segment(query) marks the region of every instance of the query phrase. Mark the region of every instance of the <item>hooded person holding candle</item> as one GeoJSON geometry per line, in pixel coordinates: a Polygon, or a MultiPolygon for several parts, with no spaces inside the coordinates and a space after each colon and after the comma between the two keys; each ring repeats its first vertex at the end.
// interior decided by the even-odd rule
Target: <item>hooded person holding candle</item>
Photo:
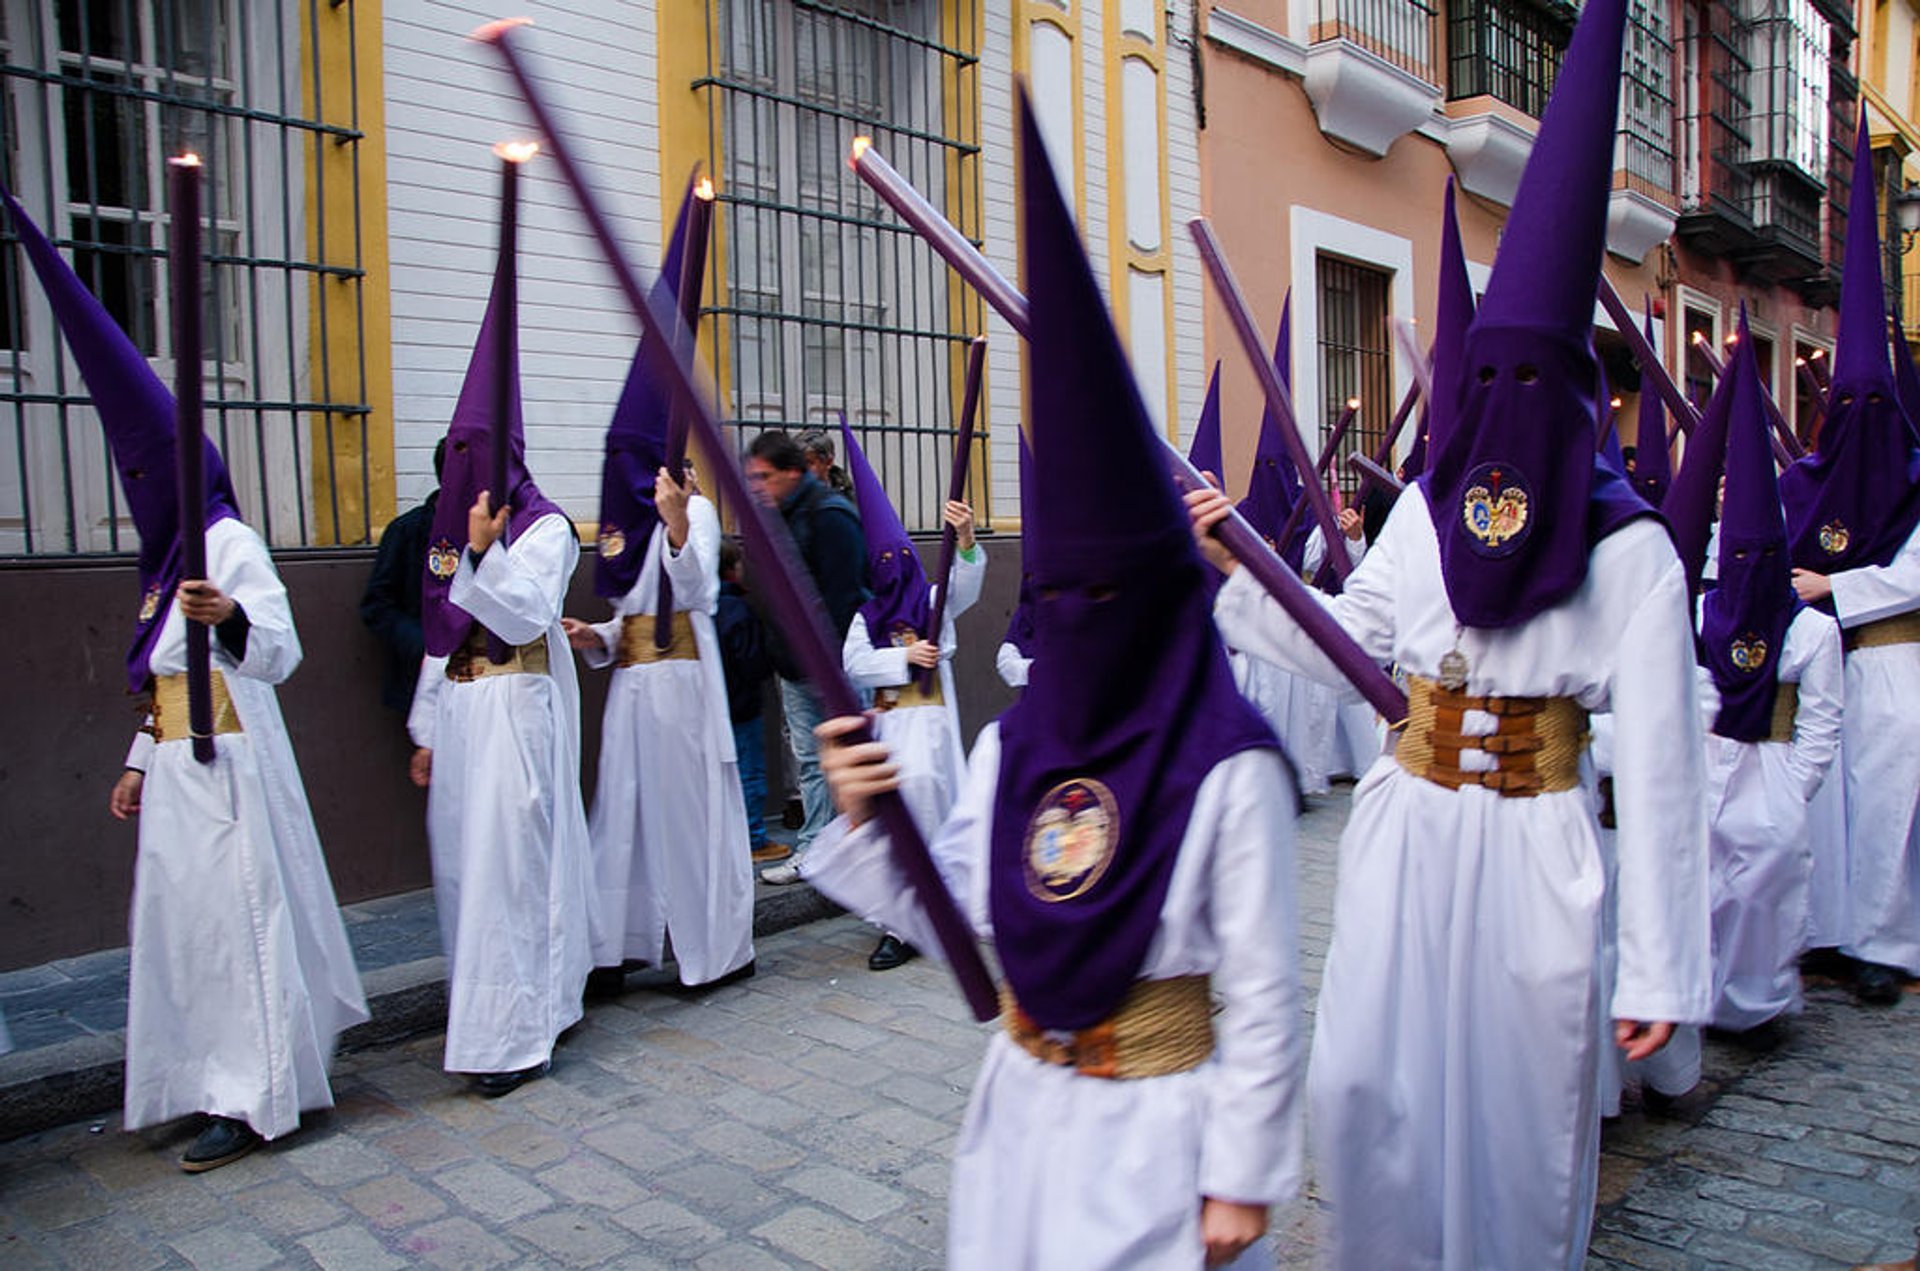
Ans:
{"type": "MultiPolygon", "coordinates": [[[[1429,472],[1403,493],[1373,549],[1327,609],[1372,656],[1408,672],[1409,717],[1394,754],[1359,785],[1346,831],[1308,1081],[1338,1268],[1577,1268],[1583,1265],[1598,1176],[1598,1022],[1604,1015],[1629,1059],[1656,1052],[1676,1024],[1704,1022],[1711,1002],[1703,755],[1686,576],[1663,526],[1596,453],[1597,381],[1590,327],[1604,244],[1626,0],[1590,0],[1583,8],[1459,365],[1434,383],[1447,426],[1431,430],[1429,472]],[[1587,745],[1587,712],[1612,709],[1617,744],[1619,959],[1610,1001],[1599,997],[1604,866],[1587,745]]],[[[1331,682],[1339,671],[1239,570],[1221,590],[1215,612],[1232,643],[1331,682]]],[[[1209,557],[1233,564],[1207,532],[1226,512],[1217,491],[1187,496],[1209,557]]]]}
{"type": "Polygon", "coordinates": [[[503,204],[502,246],[484,319],[449,428],[444,473],[423,581],[422,620],[427,652],[409,718],[415,782],[429,789],[427,817],[438,912],[448,964],[449,1008],[444,1068],[473,1076],[476,1092],[495,1098],[546,1072],[556,1038],[582,1016],[581,994],[591,966],[591,851],[579,783],[579,695],[560,610],[580,551],[573,525],[538,489],[525,465],[514,288],[512,181],[503,204]],[[506,499],[497,501],[488,476],[504,466],[506,499]],[[504,465],[497,464],[495,449],[505,437],[504,465]]]}
{"type": "MultiPolygon", "coordinates": [[[[1725,373],[1731,387],[1723,504],[1718,539],[1718,585],[1701,597],[1699,651],[1703,674],[1714,689],[1707,742],[1715,1001],[1711,1024],[1731,1031],[1751,1031],[1801,1007],[1798,959],[1806,946],[1812,866],[1807,807],[1840,746],[1842,674],[1839,628],[1831,617],[1799,602],[1791,587],[1786,536],[1761,382],[1743,310],[1739,339],[1725,373]]],[[[1703,523],[1711,516],[1716,494],[1709,482],[1677,486],[1686,496],[1667,501],[1665,511],[1675,522],[1703,523]]]]}
{"type": "Polygon", "coordinates": [[[1837,617],[1844,635],[1846,713],[1843,727],[1851,936],[1841,950],[1859,961],[1855,989],[1864,1002],[1886,1006],[1898,1001],[1901,979],[1920,975],[1920,720],[1912,705],[1920,696],[1920,446],[1900,397],[1888,348],[1867,122],[1862,112],[1837,337],[1827,411],[1813,453],[1793,463],[1780,477],[1795,590],[1803,601],[1837,617]]]}
{"type": "MultiPolygon", "coordinates": [[[[188,1172],[212,1170],[298,1128],[303,1111],[333,1106],[327,1068],[338,1034],[367,1017],[364,998],[275,691],[303,658],[287,595],[263,542],[240,518],[229,474],[211,440],[204,441],[205,507],[186,510],[177,497],[175,400],[123,332],[11,197],[6,197],[15,228],[94,400],[139,539],[140,602],[126,668],[129,691],[152,693],[152,705],[110,797],[113,816],[140,819],[131,920],[124,1128],[132,1131],[198,1112],[211,1118],[181,1161],[188,1172]],[[194,758],[185,687],[187,624],[211,627],[214,754],[209,764],[194,758]],[[182,578],[182,526],[190,515],[206,526],[206,577],[182,578]]],[[[198,270],[176,259],[186,284],[197,286],[198,270]]]]}
{"type": "MultiPolygon", "coordinates": [[[[747,822],[714,615],[719,601],[720,522],[713,503],[667,471],[669,400],[642,349],[636,352],[607,433],[595,591],[614,602],[615,616],[594,626],[568,617],[564,624],[573,645],[592,668],[616,667],[606,706],[598,781],[591,821],[599,921],[594,940],[595,991],[617,991],[625,962],[661,963],[669,931],[681,983],[693,987],[753,974],[753,883],[747,822]],[[655,625],[662,570],[670,582],[672,613],[669,641],[661,648],[655,625]]],[[[695,197],[683,200],[657,288],[676,304],[695,197]]]]}
{"type": "MultiPolygon", "coordinates": [[[[948,1254],[955,1269],[1192,1267],[1258,1260],[1268,1210],[1298,1190],[1303,1150],[1299,1071],[1303,1034],[1292,892],[1292,805],[1287,764],[1271,731],[1238,692],[1207,611],[1208,585],[1148,418],[1028,109],[1021,110],[1023,237],[1037,374],[1029,382],[1033,469],[1026,484],[1022,534],[1033,586],[1031,675],[1021,701],[978,736],[961,794],[932,849],[975,927],[991,932],[1005,975],[1003,1031],[990,1042],[956,1149],[948,1254]]],[[[867,797],[899,782],[885,742],[838,748],[857,717],[824,724],[826,768],[845,815],[816,841],[805,874],[843,904],[914,937],[926,922],[867,814],[867,797]]]]}
{"type": "MultiPolygon", "coordinates": [[[[901,765],[901,793],[924,837],[932,838],[948,814],[962,781],[966,760],[950,663],[958,648],[954,621],[978,601],[985,578],[985,555],[975,544],[971,509],[963,502],[948,501],[942,515],[958,535],[951,582],[953,598],[946,608],[938,643],[926,637],[935,611],[939,584],[930,583],[911,540],[859,442],[842,419],[842,438],[866,543],[870,596],[849,626],[841,653],[849,682],[873,695],[876,737],[888,744],[901,765]],[[934,669],[931,686],[923,683],[922,672],[934,669]]],[[[918,954],[914,946],[887,932],[869,958],[870,970],[891,970],[918,954]]]]}

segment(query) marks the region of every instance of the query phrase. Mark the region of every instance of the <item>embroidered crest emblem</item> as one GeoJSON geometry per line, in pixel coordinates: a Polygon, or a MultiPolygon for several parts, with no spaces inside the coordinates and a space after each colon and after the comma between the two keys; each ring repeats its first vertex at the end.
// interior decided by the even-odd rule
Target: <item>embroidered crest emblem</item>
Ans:
{"type": "Polygon", "coordinates": [[[1029,823],[1025,843],[1026,880],[1031,893],[1045,902],[1062,902],[1083,894],[1097,883],[1112,862],[1119,838],[1118,807],[1108,787],[1092,778],[1078,778],[1059,783],[1044,795],[1029,823]]]}
{"type": "Polygon", "coordinates": [[[427,557],[427,564],[430,574],[438,580],[450,580],[457,570],[459,559],[459,548],[448,539],[442,538],[430,547],[427,557]]]}
{"type": "Polygon", "coordinates": [[[154,583],[148,587],[144,593],[138,613],[138,621],[143,624],[152,621],[159,609],[163,594],[163,589],[159,583],[154,583]]]}
{"type": "Polygon", "coordinates": [[[889,635],[894,647],[904,648],[912,646],[919,638],[917,632],[907,623],[897,620],[890,629],[889,635]]]}
{"type": "Polygon", "coordinates": [[[1464,525],[1483,556],[1504,556],[1517,549],[1529,531],[1531,506],[1530,492],[1523,478],[1510,464],[1490,463],[1482,465],[1469,474],[1461,508],[1464,525]]]}
{"type": "Polygon", "coordinates": [[[616,559],[624,551],[626,544],[624,533],[616,527],[606,527],[601,530],[597,541],[599,554],[603,559],[616,559]]]}
{"type": "Polygon", "coordinates": [[[1850,541],[1850,535],[1846,526],[1837,519],[1821,527],[1818,533],[1818,542],[1822,551],[1829,555],[1838,555],[1846,551],[1850,541]]]}
{"type": "Polygon", "coordinates": [[[1766,641],[1760,635],[1749,633],[1736,638],[1730,645],[1729,652],[1733,666],[1744,672],[1758,671],[1764,664],[1769,650],[1766,641]]]}

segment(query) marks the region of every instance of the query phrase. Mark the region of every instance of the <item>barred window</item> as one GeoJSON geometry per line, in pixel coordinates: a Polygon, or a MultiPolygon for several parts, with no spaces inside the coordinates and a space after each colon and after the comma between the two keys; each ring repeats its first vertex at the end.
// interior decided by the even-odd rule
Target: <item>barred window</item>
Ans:
{"type": "Polygon", "coordinates": [[[1827,173],[1829,70],[1828,61],[1829,25],[1810,0],[1750,0],[1749,47],[1752,64],[1749,93],[1753,107],[1748,129],[1753,161],[1789,165],[1816,183],[1824,183],[1827,173]]]}
{"type": "Polygon", "coordinates": [[[1555,0],[1461,0],[1452,7],[1449,22],[1448,98],[1453,100],[1489,95],[1538,117],[1545,108],[1572,28],[1575,6],[1555,0]]]}
{"type": "Polygon", "coordinates": [[[964,232],[978,237],[980,220],[977,91],[972,5],[941,6],[905,0],[709,0],[718,60],[696,87],[707,91],[721,206],[724,286],[704,312],[719,317],[730,426],[747,438],[765,429],[833,425],[844,412],[910,529],[937,529],[956,430],[965,342],[985,325],[980,301],[844,165],[849,143],[862,134],[964,232]]]}
{"type": "Polygon", "coordinates": [[[1317,0],[1316,21],[1311,35],[1314,42],[1337,38],[1346,38],[1396,66],[1431,82],[1438,79],[1435,52],[1436,9],[1420,0],[1317,0]]]}
{"type": "MultiPolygon", "coordinates": [[[[325,164],[355,164],[357,130],[324,123],[323,102],[339,113],[348,85],[303,84],[303,58],[320,76],[319,21],[327,0],[63,0],[57,5],[0,0],[1,150],[12,190],[167,383],[173,380],[165,161],[189,149],[202,157],[206,189],[204,373],[208,431],[222,451],[247,518],[276,547],[370,538],[365,460],[366,364],[343,364],[330,351],[360,349],[358,211],[330,237],[354,244],[352,264],[331,264],[309,239],[308,191],[323,199],[325,164]],[[336,470],[334,441],[358,429],[359,471],[336,470]]],[[[138,544],[85,388],[9,226],[5,232],[6,320],[0,336],[0,430],[0,556],[132,552],[138,544]]]]}
{"type": "Polygon", "coordinates": [[[1345,459],[1352,454],[1370,454],[1376,449],[1395,410],[1388,325],[1391,272],[1322,253],[1317,259],[1319,357],[1325,414],[1320,423],[1315,455],[1324,447],[1348,402],[1359,401],[1358,413],[1341,444],[1330,475],[1349,497],[1357,492],[1358,480],[1348,469],[1345,459]]]}
{"type": "Polygon", "coordinates": [[[1658,0],[1635,0],[1630,9],[1621,90],[1621,158],[1629,178],[1663,192],[1674,191],[1674,101],[1672,80],[1674,47],[1668,6],[1658,0]]]}

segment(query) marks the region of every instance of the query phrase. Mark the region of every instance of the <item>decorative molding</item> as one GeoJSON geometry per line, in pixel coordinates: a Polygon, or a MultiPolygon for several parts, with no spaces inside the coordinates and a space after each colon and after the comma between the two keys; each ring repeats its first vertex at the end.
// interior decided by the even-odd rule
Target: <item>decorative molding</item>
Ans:
{"type": "Polygon", "coordinates": [[[1384,156],[1395,140],[1418,129],[1430,119],[1440,100],[1440,89],[1343,37],[1314,43],[1307,50],[1303,82],[1324,133],[1374,155],[1384,156]]]}
{"type": "Polygon", "coordinates": [[[1641,263],[1649,252],[1672,234],[1677,222],[1677,212],[1648,196],[1632,189],[1614,189],[1610,195],[1607,228],[1607,250],[1635,264],[1641,263]]]}
{"type": "Polygon", "coordinates": [[[1214,7],[1208,12],[1206,35],[1211,41],[1295,77],[1305,77],[1307,62],[1307,47],[1259,23],[1220,7],[1214,7]]]}
{"type": "Polygon", "coordinates": [[[1503,114],[1489,111],[1450,119],[1446,140],[1448,156],[1463,189],[1471,194],[1510,207],[1534,141],[1534,133],[1503,114]]]}

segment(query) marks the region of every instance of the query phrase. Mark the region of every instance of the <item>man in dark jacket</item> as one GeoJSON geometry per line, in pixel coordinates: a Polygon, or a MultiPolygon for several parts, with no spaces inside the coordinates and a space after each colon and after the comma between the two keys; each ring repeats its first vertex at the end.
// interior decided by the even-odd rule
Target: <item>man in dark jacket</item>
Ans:
{"type": "Polygon", "coordinates": [[[720,594],[714,620],[720,647],[738,766],[746,808],[750,848],[755,862],[784,860],[791,852],[785,845],[768,841],[765,825],[767,778],[762,719],[763,687],[772,670],[764,629],[743,588],[743,552],[735,540],[722,541],[720,552],[720,594]]]}
{"type": "MultiPolygon", "coordinates": [[[[843,639],[859,607],[868,599],[865,540],[854,505],[810,474],[801,446],[785,432],[775,430],[763,433],[750,444],[745,466],[748,482],[765,506],[778,508],[823,601],[837,643],[843,639]]],[[[773,629],[769,628],[770,653],[781,680],[782,697],[799,777],[806,819],[797,836],[793,858],[762,871],[761,880],[776,885],[798,881],[800,857],[832,815],[831,799],[820,771],[813,728],[821,721],[820,702],[773,629]]]]}
{"type": "MultiPolygon", "coordinates": [[[[396,517],[381,534],[374,566],[359,607],[362,620],[387,650],[388,660],[382,687],[382,704],[406,714],[410,707],[424,653],[424,643],[420,621],[422,576],[439,491],[436,487],[420,505],[396,517]]],[[[434,450],[433,464],[437,484],[444,463],[445,441],[443,437],[434,450]]]]}

